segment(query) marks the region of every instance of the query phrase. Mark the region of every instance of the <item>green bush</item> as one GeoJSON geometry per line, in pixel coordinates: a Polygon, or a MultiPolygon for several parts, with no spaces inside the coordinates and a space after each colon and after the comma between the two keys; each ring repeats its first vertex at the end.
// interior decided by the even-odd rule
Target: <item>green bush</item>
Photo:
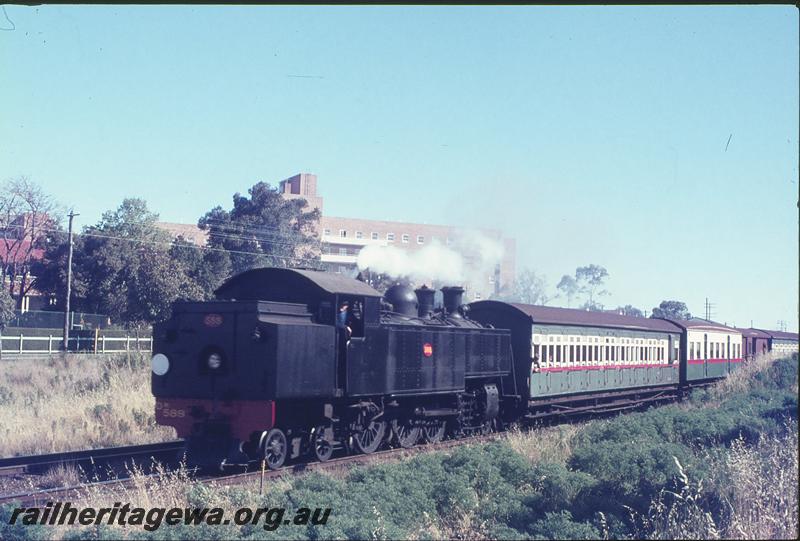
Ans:
{"type": "Polygon", "coordinates": [[[570,539],[574,540],[593,539],[602,539],[600,531],[591,524],[587,522],[576,522],[570,512],[566,511],[556,512],[546,513],[545,518],[538,520],[531,524],[528,530],[533,539],[570,539]]]}

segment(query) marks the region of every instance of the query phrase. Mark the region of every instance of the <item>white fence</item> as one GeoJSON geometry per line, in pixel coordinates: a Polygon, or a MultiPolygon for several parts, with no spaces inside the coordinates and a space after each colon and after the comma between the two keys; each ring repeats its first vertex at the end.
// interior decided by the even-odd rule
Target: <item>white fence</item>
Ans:
{"type": "MultiPolygon", "coordinates": [[[[104,336],[91,337],[71,336],[68,341],[68,351],[78,353],[100,353],[130,351],[152,351],[152,338],[131,336],[116,337],[104,336]]],[[[0,352],[12,354],[45,354],[58,353],[62,347],[63,336],[59,335],[37,336],[26,336],[21,334],[10,336],[3,336],[0,342],[0,352]]]]}

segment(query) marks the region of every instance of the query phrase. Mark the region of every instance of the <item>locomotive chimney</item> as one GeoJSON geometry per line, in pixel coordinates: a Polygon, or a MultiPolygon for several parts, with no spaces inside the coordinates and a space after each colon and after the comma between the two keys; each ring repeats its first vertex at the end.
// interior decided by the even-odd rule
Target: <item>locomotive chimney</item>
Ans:
{"type": "Polygon", "coordinates": [[[443,303],[446,313],[450,317],[456,318],[461,317],[461,315],[458,310],[462,303],[462,298],[464,291],[464,287],[456,286],[450,287],[446,286],[441,289],[443,296],[443,303]]]}
{"type": "Polygon", "coordinates": [[[418,316],[422,318],[427,318],[433,310],[434,306],[434,302],[435,290],[423,285],[423,286],[415,290],[418,302],[418,316]]]}

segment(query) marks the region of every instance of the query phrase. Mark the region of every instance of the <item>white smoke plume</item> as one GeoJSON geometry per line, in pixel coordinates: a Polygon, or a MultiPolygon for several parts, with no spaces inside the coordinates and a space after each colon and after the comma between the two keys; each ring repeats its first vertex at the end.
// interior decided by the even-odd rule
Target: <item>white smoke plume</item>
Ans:
{"type": "Polygon", "coordinates": [[[430,286],[434,282],[449,285],[462,285],[470,289],[486,289],[489,277],[493,275],[495,268],[501,261],[504,251],[502,243],[477,231],[469,231],[460,234],[452,239],[449,246],[435,240],[416,250],[405,250],[392,245],[386,246],[371,245],[363,248],[359,253],[357,263],[359,269],[386,275],[396,279],[407,279],[417,285],[426,284],[430,286]]]}

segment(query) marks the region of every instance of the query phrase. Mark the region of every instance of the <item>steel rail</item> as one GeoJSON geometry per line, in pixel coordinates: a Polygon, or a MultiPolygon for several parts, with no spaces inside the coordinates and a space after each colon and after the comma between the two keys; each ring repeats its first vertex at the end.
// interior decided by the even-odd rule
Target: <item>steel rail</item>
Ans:
{"type": "Polygon", "coordinates": [[[142,458],[163,461],[164,456],[179,452],[184,446],[184,440],[176,440],[167,442],[148,444],[62,452],[40,455],[0,458],[0,475],[42,474],[55,467],[68,465],[79,466],[101,467],[105,464],[135,461],[142,458]]]}

